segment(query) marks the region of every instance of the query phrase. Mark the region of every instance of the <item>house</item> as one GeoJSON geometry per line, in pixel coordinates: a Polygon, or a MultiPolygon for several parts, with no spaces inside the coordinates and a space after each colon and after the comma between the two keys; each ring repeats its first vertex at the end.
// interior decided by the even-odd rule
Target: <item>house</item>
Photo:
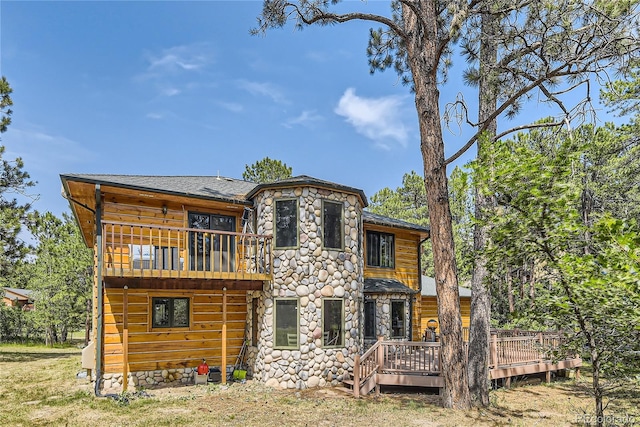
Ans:
{"type": "Polygon", "coordinates": [[[265,185],[221,177],[62,174],[63,196],[67,199],[87,245],[95,250],[93,345],[95,352],[87,356],[98,380],[96,390],[127,388],[129,384],[148,387],[162,383],[193,381],[195,368],[204,358],[210,366],[220,366],[224,382],[228,368],[242,356],[252,377],[269,385],[297,389],[339,383],[353,367],[355,357],[380,336],[397,340],[421,340],[420,247],[429,236],[428,228],[366,212],[367,200],[362,190],[302,175],[265,185]]]}
{"type": "Polygon", "coordinates": [[[6,306],[19,307],[24,311],[31,311],[34,307],[34,303],[32,295],[33,291],[26,289],[12,288],[6,287],[1,289],[4,290],[3,301],[6,306]]]}
{"type": "MultiPolygon", "coordinates": [[[[435,332],[439,333],[438,309],[435,279],[427,276],[422,276],[421,296],[421,329],[424,333],[431,325],[433,328],[433,322],[429,325],[429,321],[435,321],[435,332]]],[[[465,287],[459,286],[459,296],[461,317],[464,339],[468,341],[468,332],[470,324],[471,290],[465,287]]]]}

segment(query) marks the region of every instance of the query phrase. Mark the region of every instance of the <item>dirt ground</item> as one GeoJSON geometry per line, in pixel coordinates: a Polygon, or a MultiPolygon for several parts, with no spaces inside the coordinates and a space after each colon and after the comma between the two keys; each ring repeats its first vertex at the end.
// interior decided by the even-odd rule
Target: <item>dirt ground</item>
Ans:
{"type": "MultiPolygon", "coordinates": [[[[499,389],[491,392],[491,404],[488,408],[463,411],[439,408],[437,390],[384,389],[380,396],[372,394],[358,400],[337,389],[327,388],[300,391],[271,389],[255,381],[243,383],[195,385],[161,388],[121,394],[108,398],[95,397],[86,378],[75,378],[80,369],[80,355],[78,349],[51,349],[32,347],[0,345],[0,420],[3,425],[16,426],[99,426],[108,425],[131,426],[177,426],[181,425],[232,426],[343,426],[374,424],[384,426],[567,426],[589,425],[593,403],[583,388],[588,377],[579,382],[569,379],[558,379],[548,385],[535,378],[517,379],[510,390],[499,389]]],[[[640,396],[638,381],[628,384],[615,394],[606,411],[610,416],[611,425],[640,425],[640,396]]]]}

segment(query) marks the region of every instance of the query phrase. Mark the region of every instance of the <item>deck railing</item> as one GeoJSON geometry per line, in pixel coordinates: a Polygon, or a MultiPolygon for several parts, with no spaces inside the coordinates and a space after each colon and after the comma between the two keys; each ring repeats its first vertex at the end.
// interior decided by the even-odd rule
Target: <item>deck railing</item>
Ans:
{"type": "Polygon", "coordinates": [[[119,222],[103,222],[103,263],[105,276],[130,277],[228,279],[249,280],[267,280],[271,277],[272,253],[271,236],[215,230],[170,227],[119,222]]]}
{"type": "MultiPolygon", "coordinates": [[[[356,355],[353,373],[353,390],[356,397],[379,387],[377,378],[382,376],[388,380],[389,375],[412,376],[414,380],[408,380],[404,383],[419,383],[415,378],[427,376],[431,378],[441,375],[440,356],[441,342],[388,341],[378,340],[361,356],[356,355]]],[[[545,363],[550,365],[554,363],[552,355],[558,352],[562,341],[560,333],[556,332],[506,331],[492,330],[490,346],[490,359],[489,366],[492,371],[515,366],[535,365],[545,363]]],[[[570,356],[566,360],[574,359],[579,362],[579,358],[570,356]]],[[[401,385],[402,380],[393,382],[401,385]]],[[[465,341],[465,351],[467,346],[465,341]]]]}

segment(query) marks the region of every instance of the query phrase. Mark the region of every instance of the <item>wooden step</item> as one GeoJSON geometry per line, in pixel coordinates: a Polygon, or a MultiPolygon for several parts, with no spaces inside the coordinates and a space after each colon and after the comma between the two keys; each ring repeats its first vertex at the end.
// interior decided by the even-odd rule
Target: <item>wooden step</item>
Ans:
{"type": "Polygon", "coordinates": [[[342,384],[349,385],[347,386],[353,387],[354,383],[355,382],[351,379],[344,379],[342,382],[342,384]]]}
{"type": "Polygon", "coordinates": [[[340,386],[337,386],[332,388],[333,390],[345,393],[346,394],[352,395],[354,394],[352,389],[340,386]]]}

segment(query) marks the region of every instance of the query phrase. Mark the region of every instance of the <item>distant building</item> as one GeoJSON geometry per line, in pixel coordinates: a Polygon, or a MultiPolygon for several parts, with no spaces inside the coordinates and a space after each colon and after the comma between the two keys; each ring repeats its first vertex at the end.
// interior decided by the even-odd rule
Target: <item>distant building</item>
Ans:
{"type": "Polygon", "coordinates": [[[11,288],[6,287],[1,289],[4,290],[3,301],[6,306],[19,307],[25,311],[29,311],[34,309],[33,299],[32,297],[33,291],[25,289],[11,288]]]}

